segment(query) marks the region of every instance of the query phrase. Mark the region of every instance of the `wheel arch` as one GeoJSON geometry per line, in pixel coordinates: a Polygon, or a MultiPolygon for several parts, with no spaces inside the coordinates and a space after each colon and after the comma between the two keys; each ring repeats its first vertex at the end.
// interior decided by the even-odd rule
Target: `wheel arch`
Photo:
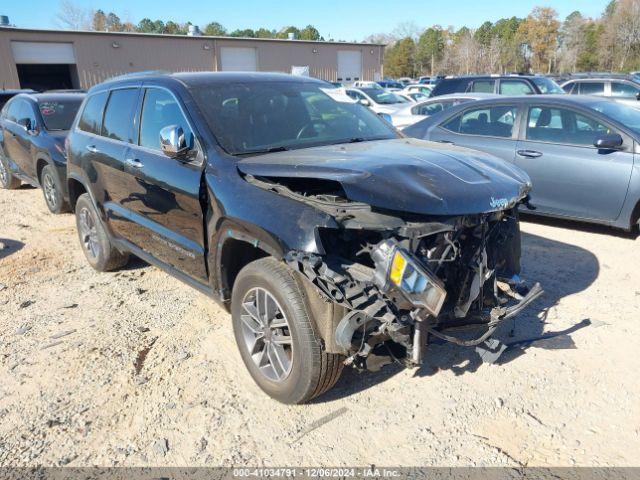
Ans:
{"type": "Polygon", "coordinates": [[[76,204],[78,199],[81,195],[85,193],[89,193],[89,191],[84,183],[79,179],[75,176],[72,176],[67,179],[67,183],[69,199],[69,204],[72,211],[75,211],[76,204]]]}
{"type": "Polygon", "coordinates": [[[48,158],[43,155],[38,155],[36,158],[36,177],[37,181],[41,184],[41,178],[42,172],[45,167],[46,166],[51,164],[50,160],[48,158]]]}
{"type": "Polygon", "coordinates": [[[234,284],[238,274],[245,266],[254,261],[263,258],[271,256],[278,259],[283,258],[276,250],[266,245],[261,244],[259,240],[247,234],[228,229],[223,239],[216,244],[216,252],[213,272],[215,284],[226,309],[230,311],[230,299],[234,284]]]}
{"type": "Polygon", "coordinates": [[[635,225],[640,225],[640,199],[638,199],[635,206],[632,211],[630,219],[630,226],[631,230],[635,225]]]}

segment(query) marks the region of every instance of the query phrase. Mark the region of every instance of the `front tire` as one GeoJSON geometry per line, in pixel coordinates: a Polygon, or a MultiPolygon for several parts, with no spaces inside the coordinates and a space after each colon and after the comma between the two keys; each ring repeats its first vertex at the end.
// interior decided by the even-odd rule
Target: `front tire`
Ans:
{"type": "Polygon", "coordinates": [[[18,178],[14,177],[10,171],[7,163],[4,157],[0,153],[0,186],[1,188],[10,190],[20,188],[21,182],[18,178]]]}
{"type": "Polygon", "coordinates": [[[252,377],[261,389],[278,401],[288,404],[304,403],[326,392],[334,386],[341,374],[344,357],[324,352],[314,328],[312,314],[304,299],[303,289],[293,272],[287,266],[273,258],[263,258],[250,263],[241,270],[236,279],[232,294],[232,318],[235,337],[243,360],[252,377]]]}
{"type": "Polygon", "coordinates": [[[103,225],[89,195],[85,193],[78,198],[75,212],[77,229],[82,249],[90,265],[96,270],[102,272],[115,270],[126,265],[129,259],[129,255],[121,253],[113,245],[109,235],[103,225]]]}
{"type": "Polygon", "coordinates": [[[68,205],[64,198],[59,180],[54,169],[51,165],[46,165],[42,170],[40,176],[40,182],[46,204],[51,213],[58,214],[64,213],[69,211],[68,205]]]}

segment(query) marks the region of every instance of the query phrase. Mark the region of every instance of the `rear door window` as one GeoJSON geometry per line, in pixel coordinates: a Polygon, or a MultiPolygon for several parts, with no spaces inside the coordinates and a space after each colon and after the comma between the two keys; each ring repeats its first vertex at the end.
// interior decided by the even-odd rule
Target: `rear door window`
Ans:
{"type": "Polygon", "coordinates": [[[473,82],[469,91],[476,93],[494,93],[495,84],[495,80],[478,80],[473,82]]]}
{"type": "Polygon", "coordinates": [[[139,142],[140,146],[156,150],[161,150],[160,141],[160,131],[164,128],[170,126],[177,126],[183,129],[187,146],[191,149],[194,145],[194,136],[175,98],[168,92],[164,90],[155,88],[150,88],[146,90],[141,118],[139,142]]]}
{"type": "Polygon", "coordinates": [[[619,82],[612,82],[611,85],[612,96],[617,97],[636,97],[640,91],[640,87],[634,86],[635,85],[619,82]]]}
{"type": "Polygon", "coordinates": [[[600,96],[604,95],[605,90],[605,86],[604,82],[581,82],[580,85],[580,94],[585,95],[600,95],[600,96]]]}
{"type": "Polygon", "coordinates": [[[133,143],[133,128],[132,128],[135,109],[136,109],[139,90],[135,88],[113,90],[110,94],[105,113],[102,129],[102,135],[108,138],[125,142],[133,143]]]}
{"type": "Polygon", "coordinates": [[[463,134],[507,138],[511,138],[513,134],[517,110],[516,105],[499,105],[468,110],[445,123],[442,127],[453,132],[463,134]]]}
{"type": "Polygon", "coordinates": [[[527,82],[520,80],[500,80],[500,89],[499,93],[503,95],[521,96],[522,95],[531,95],[535,93],[532,88],[527,82]]]}
{"type": "Polygon", "coordinates": [[[582,146],[593,146],[595,139],[603,134],[613,133],[610,128],[593,118],[571,110],[546,107],[532,107],[529,111],[526,136],[528,140],[559,144],[582,146]]]}
{"type": "Polygon", "coordinates": [[[99,135],[101,131],[103,114],[106,101],[108,96],[107,91],[90,96],[87,100],[78,123],[78,128],[83,131],[99,135]]]}

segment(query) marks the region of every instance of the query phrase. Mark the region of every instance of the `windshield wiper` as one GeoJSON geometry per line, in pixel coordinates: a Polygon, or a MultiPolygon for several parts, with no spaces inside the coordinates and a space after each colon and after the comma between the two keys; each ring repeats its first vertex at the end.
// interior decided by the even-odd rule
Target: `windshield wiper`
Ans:
{"type": "Polygon", "coordinates": [[[359,143],[363,142],[368,141],[368,140],[362,137],[356,137],[349,139],[347,143],[359,143]]]}
{"type": "Polygon", "coordinates": [[[290,150],[290,148],[285,146],[277,146],[264,149],[259,149],[251,151],[236,152],[234,155],[241,156],[256,154],[265,154],[270,153],[281,152],[290,150]]]}

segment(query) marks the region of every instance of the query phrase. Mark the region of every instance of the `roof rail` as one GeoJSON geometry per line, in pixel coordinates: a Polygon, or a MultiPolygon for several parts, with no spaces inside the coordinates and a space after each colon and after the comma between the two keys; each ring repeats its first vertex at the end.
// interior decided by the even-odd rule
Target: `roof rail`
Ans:
{"type": "Polygon", "coordinates": [[[126,79],[141,77],[155,75],[169,75],[173,72],[162,70],[150,70],[146,71],[133,72],[119,75],[109,78],[107,81],[125,80],[126,79]]]}

